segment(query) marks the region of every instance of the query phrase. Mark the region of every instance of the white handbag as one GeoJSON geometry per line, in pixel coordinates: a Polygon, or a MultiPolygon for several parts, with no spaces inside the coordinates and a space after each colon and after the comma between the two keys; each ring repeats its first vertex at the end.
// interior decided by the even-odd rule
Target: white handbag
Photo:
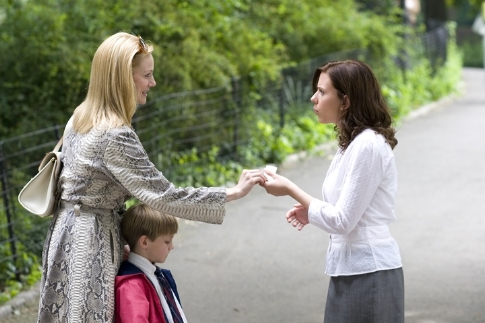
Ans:
{"type": "MultiPolygon", "coordinates": [[[[62,154],[59,150],[63,142],[63,136],[61,138],[54,148],[52,152],[47,153],[41,162],[38,169],[38,174],[33,177],[24,187],[20,192],[18,196],[19,203],[28,211],[41,217],[51,216],[55,210],[58,201],[57,190],[57,185],[62,166],[61,156],[62,154]]],[[[66,127],[65,132],[71,125],[71,121],[70,119],[66,127]]]]}

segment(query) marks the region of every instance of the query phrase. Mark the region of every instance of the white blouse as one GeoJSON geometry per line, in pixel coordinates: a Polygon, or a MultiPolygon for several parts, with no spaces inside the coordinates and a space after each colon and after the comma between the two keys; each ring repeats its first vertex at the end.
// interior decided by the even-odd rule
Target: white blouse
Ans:
{"type": "Polygon", "coordinates": [[[308,214],[310,223],[322,229],[331,234],[326,259],[326,274],[333,276],[361,274],[402,267],[399,249],[396,240],[390,235],[388,224],[396,219],[394,212],[394,205],[397,188],[397,171],[393,153],[391,148],[382,135],[374,133],[370,128],[361,133],[355,138],[344,152],[339,148],[329,168],[322,188],[323,200],[313,199],[310,205],[308,214]]]}

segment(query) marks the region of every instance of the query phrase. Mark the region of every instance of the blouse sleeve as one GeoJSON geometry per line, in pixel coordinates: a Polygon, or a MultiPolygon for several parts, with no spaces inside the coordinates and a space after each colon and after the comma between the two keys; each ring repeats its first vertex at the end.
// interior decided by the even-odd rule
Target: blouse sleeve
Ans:
{"type": "Polygon", "coordinates": [[[346,165],[342,166],[345,170],[341,187],[332,187],[331,189],[340,191],[339,197],[335,205],[316,199],[311,202],[309,209],[309,219],[311,223],[324,230],[332,234],[346,235],[353,230],[370,204],[384,176],[383,161],[378,143],[370,140],[360,142],[345,153],[349,154],[346,158],[346,165]]]}
{"type": "Polygon", "coordinates": [[[105,165],[115,178],[129,193],[140,201],[162,212],[186,219],[218,224],[222,223],[225,213],[226,192],[224,188],[208,187],[195,188],[191,187],[183,188],[177,188],[165,178],[149,159],[137,135],[131,129],[121,128],[112,131],[103,159],[105,165]]]}

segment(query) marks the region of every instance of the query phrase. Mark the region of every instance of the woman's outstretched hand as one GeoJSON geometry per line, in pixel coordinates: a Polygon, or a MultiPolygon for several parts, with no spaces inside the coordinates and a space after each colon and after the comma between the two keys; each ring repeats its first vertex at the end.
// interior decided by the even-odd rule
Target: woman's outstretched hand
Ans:
{"type": "Polygon", "coordinates": [[[245,168],[242,172],[237,185],[231,188],[226,189],[227,196],[226,199],[228,202],[234,200],[244,197],[248,194],[255,184],[262,184],[266,179],[263,174],[259,169],[247,170],[245,168]]]}
{"type": "Polygon", "coordinates": [[[294,205],[294,207],[287,212],[286,216],[288,223],[292,224],[295,227],[300,231],[304,228],[303,227],[309,223],[308,216],[308,209],[304,208],[300,203],[294,205]]]}

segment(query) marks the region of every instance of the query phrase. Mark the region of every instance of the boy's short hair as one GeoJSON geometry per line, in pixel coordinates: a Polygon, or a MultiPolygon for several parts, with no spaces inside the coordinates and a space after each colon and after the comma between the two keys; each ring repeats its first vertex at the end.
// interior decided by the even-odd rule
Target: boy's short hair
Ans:
{"type": "Polygon", "coordinates": [[[145,235],[152,241],[163,235],[173,235],[177,233],[178,229],[178,222],[174,216],[162,213],[145,204],[138,204],[129,208],[122,217],[121,224],[121,232],[124,238],[130,247],[131,250],[134,250],[138,240],[141,236],[145,235]]]}

